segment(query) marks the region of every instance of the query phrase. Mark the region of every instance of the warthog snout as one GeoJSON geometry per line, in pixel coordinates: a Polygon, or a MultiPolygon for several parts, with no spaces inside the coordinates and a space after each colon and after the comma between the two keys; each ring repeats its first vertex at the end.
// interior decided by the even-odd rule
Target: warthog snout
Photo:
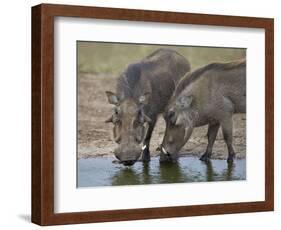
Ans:
{"type": "Polygon", "coordinates": [[[178,157],[177,153],[171,153],[162,145],[159,147],[161,152],[160,157],[160,162],[176,162],[178,158],[178,157]]]}
{"type": "Polygon", "coordinates": [[[119,145],[114,151],[115,157],[123,164],[127,166],[131,166],[132,165],[137,161],[141,154],[141,147],[138,145],[119,145]]]}

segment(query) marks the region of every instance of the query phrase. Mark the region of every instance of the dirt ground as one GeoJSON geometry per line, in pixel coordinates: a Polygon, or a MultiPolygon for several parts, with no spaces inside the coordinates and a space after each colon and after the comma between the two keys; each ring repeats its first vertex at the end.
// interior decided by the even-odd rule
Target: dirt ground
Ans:
{"type": "MultiPolygon", "coordinates": [[[[113,154],[113,150],[118,145],[113,141],[112,134],[112,130],[113,124],[103,122],[111,115],[113,106],[108,103],[105,92],[106,90],[115,91],[115,84],[117,76],[97,74],[79,74],[78,79],[78,158],[84,158],[96,156],[101,156],[113,154]]],[[[246,114],[239,114],[234,116],[234,146],[237,158],[244,158],[246,154],[246,114]]],[[[200,155],[204,153],[207,145],[207,126],[203,126],[195,129],[190,139],[182,149],[180,154],[187,154],[200,155]]],[[[152,137],[150,150],[152,155],[160,154],[156,150],[162,140],[165,129],[164,119],[160,115],[154,131],[152,137]]],[[[227,151],[226,146],[223,140],[221,131],[221,129],[214,145],[212,158],[222,159],[226,159],[227,155],[227,151]]]]}

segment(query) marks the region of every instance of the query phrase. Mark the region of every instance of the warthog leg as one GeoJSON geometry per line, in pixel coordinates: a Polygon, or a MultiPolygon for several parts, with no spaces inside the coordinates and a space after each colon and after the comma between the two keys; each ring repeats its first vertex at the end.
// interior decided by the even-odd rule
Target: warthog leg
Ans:
{"type": "Polygon", "coordinates": [[[152,120],[149,124],[148,130],[144,139],[144,141],[142,151],[142,161],[145,162],[149,162],[150,160],[150,154],[149,147],[150,141],[152,134],[156,121],[157,120],[152,120]]]}
{"type": "Polygon", "coordinates": [[[221,122],[221,123],[224,139],[226,143],[228,150],[228,156],[227,161],[228,163],[232,163],[235,156],[235,150],[234,152],[232,141],[233,143],[233,125],[232,114],[228,116],[221,122]]]}
{"type": "Polygon", "coordinates": [[[200,160],[205,161],[209,161],[210,158],[212,153],[213,145],[215,141],[220,125],[219,123],[212,123],[214,124],[209,124],[208,131],[208,135],[207,133],[208,139],[208,145],[205,153],[201,156],[200,160]]]}

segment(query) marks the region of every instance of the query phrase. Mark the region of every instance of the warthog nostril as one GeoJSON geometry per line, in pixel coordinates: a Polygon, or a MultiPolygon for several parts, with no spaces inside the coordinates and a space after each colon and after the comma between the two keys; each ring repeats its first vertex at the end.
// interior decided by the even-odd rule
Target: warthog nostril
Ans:
{"type": "Polygon", "coordinates": [[[137,161],[131,160],[127,161],[122,161],[122,163],[126,166],[131,166],[132,165],[137,161]]]}

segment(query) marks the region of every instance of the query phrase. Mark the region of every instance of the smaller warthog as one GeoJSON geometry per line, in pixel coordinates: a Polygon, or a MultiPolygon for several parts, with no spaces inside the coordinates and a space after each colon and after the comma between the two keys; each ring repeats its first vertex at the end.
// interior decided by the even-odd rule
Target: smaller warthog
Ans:
{"type": "Polygon", "coordinates": [[[228,156],[227,161],[232,162],[235,155],[233,147],[233,122],[232,117],[234,113],[246,113],[246,60],[241,60],[236,62],[224,63],[213,63],[186,74],[178,84],[169,104],[166,109],[164,116],[166,123],[166,130],[161,149],[160,161],[175,161],[178,157],[178,153],[190,137],[194,128],[208,124],[208,145],[205,153],[201,156],[200,160],[207,161],[210,159],[214,142],[216,138],[219,128],[221,125],[223,134],[228,150],[228,156]]]}
{"type": "Polygon", "coordinates": [[[116,158],[125,165],[131,165],[135,163],[142,153],[142,159],[145,163],[150,160],[149,143],[158,115],[162,113],[167,105],[169,100],[173,93],[176,85],[179,80],[190,68],[189,62],[181,55],[175,51],[167,49],[159,49],[154,52],[137,63],[130,64],[120,76],[117,81],[116,93],[106,91],[109,103],[115,105],[113,113],[107,121],[114,123],[113,132],[114,139],[119,145],[114,151],[116,158]]]}

